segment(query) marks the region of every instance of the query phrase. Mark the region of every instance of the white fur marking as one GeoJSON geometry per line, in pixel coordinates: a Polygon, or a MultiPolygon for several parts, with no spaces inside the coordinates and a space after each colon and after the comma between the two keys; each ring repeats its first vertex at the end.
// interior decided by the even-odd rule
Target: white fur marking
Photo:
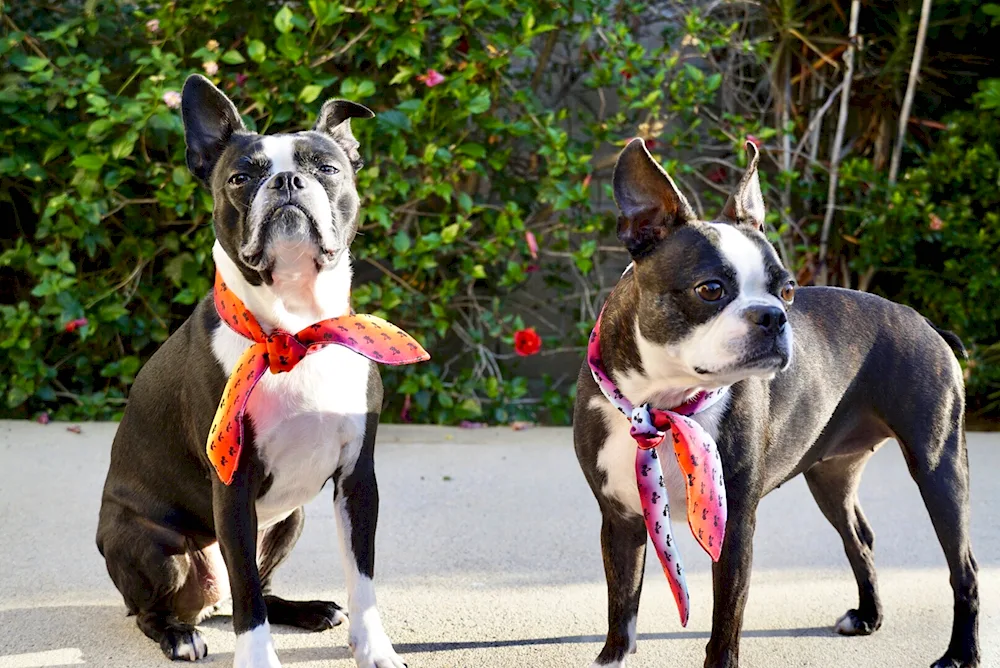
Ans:
{"type": "MultiPolygon", "coordinates": [[[[289,372],[277,374],[265,373],[247,402],[247,413],[255,429],[255,446],[267,473],[274,474],[274,481],[266,495],[257,501],[258,527],[262,530],[284,519],[296,509],[315,497],[344,459],[343,446],[363,437],[368,411],[367,391],[371,361],[341,346],[329,346],[307,356],[289,372]]],[[[267,331],[275,327],[295,332],[322,318],[289,313],[271,286],[251,286],[244,281],[223,251],[217,246],[216,263],[228,286],[251,310],[267,331]]],[[[220,323],[212,337],[213,352],[227,376],[236,366],[239,358],[251,342],[220,323]]],[[[321,278],[310,289],[319,293],[321,278]]],[[[340,270],[336,268],[319,275],[334,274],[340,270]]],[[[351,466],[359,453],[352,451],[351,466]]],[[[330,300],[325,296],[317,296],[316,301],[330,300]]]]}
{"type": "Polygon", "coordinates": [[[854,623],[854,622],[849,613],[844,613],[837,621],[835,625],[834,630],[839,633],[845,635],[854,635],[858,630],[854,623]]]}
{"type": "Polygon", "coordinates": [[[265,154],[271,162],[269,174],[272,176],[279,173],[291,171],[296,171],[296,167],[294,155],[295,145],[295,137],[291,135],[271,135],[261,137],[261,144],[265,154]]]}
{"type": "MultiPolygon", "coordinates": [[[[348,643],[359,668],[404,668],[404,661],[395,651],[384,629],[377,606],[373,583],[371,579],[359,571],[352,543],[352,528],[344,494],[337,493],[335,503],[335,510],[348,595],[349,636],[348,643]]],[[[341,480],[349,475],[351,470],[343,470],[341,480]]]]}
{"type": "Polygon", "coordinates": [[[281,664],[278,659],[273,644],[269,622],[265,620],[262,625],[241,634],[237,635],[234,659],[234,668],[281,668],[281,664]]]}

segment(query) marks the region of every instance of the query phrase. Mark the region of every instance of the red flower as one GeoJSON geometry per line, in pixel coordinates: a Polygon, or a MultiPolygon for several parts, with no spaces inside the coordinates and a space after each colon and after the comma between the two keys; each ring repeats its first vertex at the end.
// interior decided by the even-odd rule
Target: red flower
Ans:
{"type": "Polygon", "coordinates": [[[650,138],[646,138],[648,139],[644,139],[644,143],[647,150],[651,151],[655,150],[658,143],[656,139],[650,138]]]}
{"type": "Polygon", "coordinates": [[[70,333],[74,332],[81,327],[88,325],[88,320],[85,318],[79,318],[74,320],[67,322],[64,327],[65,331],[70,333]]]}
{"type": "Polygon", "coordinates": [[[726,180],[727,176],[727,172],[725,168],[726,167],[718,166],[706,175],[709,180],[715,183],[722,183],[726,180]]]}
{"type": "Polygon", "coordinates": [[[459,41],[457,45],[456,50],[463,55],[467,55],[469,52],[469,43],[467,37],[463,35],[459,41]]]}
{"type": "Polygon", "coordinates": [[[237,73],[235,76],[236,85],[241,87],[249,80],[249,76],[243,73],[237,73]]]}
{"type": "Polygon", "coordinates": [[[417,77],[417,80],[422,82],[428,87],[433,87],[445,81],[445,77],[440,73],[433,69],[428,69],[426,73],[417,77]]]}
{"type": "Polygon", "coordinates": [[[627,83],[632,77],[634,73],[628,68],[624,68],[626,69],[622,69],[620,73],[627,83]]]}
{"type": "Polygon", "coordinates": [[[755,147],[759,149],[761,145],[761,141],[756,137],[752,135],[747,135],[746,137],[746,141],[752,142],[755,146],[755,147]]]}
{"type": "Polygon", "coordinates": [[[541,337],[537,333],[534,328],[526,328],[516,332],[514,336],[514,347],[517,354],[523,356],[530,356],[538,353],[542,345],[541,337]]]}

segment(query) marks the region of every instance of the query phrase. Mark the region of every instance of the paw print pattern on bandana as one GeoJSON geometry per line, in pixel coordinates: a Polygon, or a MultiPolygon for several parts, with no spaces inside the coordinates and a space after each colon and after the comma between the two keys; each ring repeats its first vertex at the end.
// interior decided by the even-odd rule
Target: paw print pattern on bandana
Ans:
{"type": "Polygon", "coordinates": [[[206,448],[208,456],[223,483],[229,485],[233,481],[244,439],[243,427],[246,404],[254,387],[267,370],[275,374],[291,371],[306,356],[329,345],[340,345],[381,364],[404,365],[428,360],[430,356],[416,340],[394,325],[373,315],[349,315],[328,319],[314,324],[293,335],[278,329],[268,335],[241,301],[226,286],[221,276],[217,272],[214,293],[215,305],[221,319],[236,333],[254,342],[242,355],[228,381],[212,424],[206,448]]]}
{"type": "Polygon", "coordinates": [[[600,354],[601,311],[588,342],[588,364],[595,381],[608,401],[629,419],[631,435],[637,442],[636,469],[637,483],[647,530],[675,598],[682,624],[686,626],[689,616],[690,600],[679,555],[670,530],[669,510],[661,465],[655,449],[670,434],[675,455],[686,482],[687,518],[691,533],[715,562],[719,559],[724,536],[727,513],[722,465],[717,446],[711,436],[696,422],[688,417],[708,408],[724,397],[729,388],[700,392],[682,405],[669,411],[652,408],[647,404],[633,406],[606,373],[600,354]]]}

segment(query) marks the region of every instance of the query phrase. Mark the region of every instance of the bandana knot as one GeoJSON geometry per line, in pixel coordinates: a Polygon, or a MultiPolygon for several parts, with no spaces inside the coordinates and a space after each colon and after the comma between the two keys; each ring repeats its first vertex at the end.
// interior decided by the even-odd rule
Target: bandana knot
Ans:
{"type": "Polygon", "coordinates": [[[375,316],[350,314],[317,322],[294,334],[278,329],[268,334],[237,296],[231,292],[217,271],[214,293],[214,303],[221,320],[236,333],[252,342],[239,359],[228,380],[209,434],[206,448],[208,456],[222,482],[228,486],[233,480],[244,441],[244,416],[247,403],[255,386],[268,370],[273,374],[289,372],[308,355],[330,345],[345,347],[373,361],[391,365],[403,365],[426,361],[431,357],[415,339],[394,325],[375,316]]]}

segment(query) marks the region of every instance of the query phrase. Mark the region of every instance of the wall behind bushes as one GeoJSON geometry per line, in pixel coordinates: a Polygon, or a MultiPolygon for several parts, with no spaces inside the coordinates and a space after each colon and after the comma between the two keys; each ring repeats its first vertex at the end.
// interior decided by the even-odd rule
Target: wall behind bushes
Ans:
{"type": "MultiPolygon", "coordinates": [[[[343,96],[374,108],[377,118],[353,124],[367,164],[358,176],[364,214],[353,250],[357,265],[355,308],[388,317],[419,337],[435,357],[429,365],[385,370],[389,419],[447,422],[569,421],[575,375],[595,314],[627,259],[617,246],[606,188],[616,150],[637,134],[678,176],[705,215],[712,216],[740,172],[742,140],[751,134],[769,157],[770,234],[806,281],[816,260],[815,229],[788,224],[792,211],[820,207],[827,177],[822,158],[797,167],[778,159],[785,136],[799,138],[810,119],[805,106],[783,121],[771,98],[731,75],[732,62],[764,81],[776,48],[764,13],[752,20],[692,4],[575,1],[451,0],[257,3],[217,0],[157,3],[48,3],[35,0],[7,8],[0,31],[0,221],[0,416],[110,419],[120,415],[138,368],[211,288],[211,200],[185,169],[178,93],[187,74],[202,71],[231,96],[250,128],[265,132],[307,129],[324,99],[343,96]],[[530,359],[519,356],[514,336],[531,325],[542,338],[542,349],[530,359]],[[748,87],[760,104],[743,110],[733,99],[748,87]]],[[[983,138],[996,137],[997,108],[986,84],[975,108],[951,115],[939,135],[906,155],[909,169],[893,188],[861,152],[845,167],[837,231],[853,239],[830,250],[846,259],[848,278],[878,268],[870,288],[910,302],[963,335],[975,350],[970,379],[977,407],[991,411],[991,392],[1000,392],[1000,360],[989,361],[990,346],[997,343],[996,261],[996,157],[983,138]],[[938,178],[944,164],[965,165],[938,178]]],[[[833,16],[829,31],[844,32],[833,16]]]]}

